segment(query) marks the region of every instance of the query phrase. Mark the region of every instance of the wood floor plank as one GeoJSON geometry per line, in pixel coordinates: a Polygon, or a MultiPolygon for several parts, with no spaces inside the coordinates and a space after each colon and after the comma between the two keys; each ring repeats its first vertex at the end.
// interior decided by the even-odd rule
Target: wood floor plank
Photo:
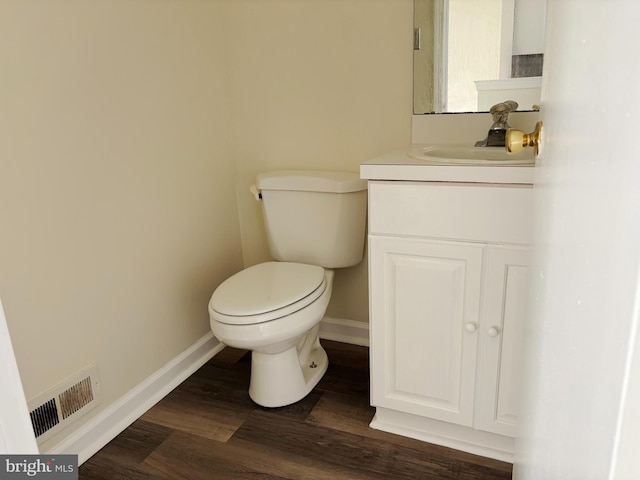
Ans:
{"type": "MultiPolygon", "coordinates": [[[[216,356],[197,371],[183,384],[189,387],[189,382],[197,380],[197,383],[201,385],[201,388],[208,388],[212,389],[208,393],[214,393],[220,395],[233,391],[247,393],[247,387],[250,374],[250,354],[245,354],[241,361],[229,365],[219,364],[215,362],[216,356]]],[[[227,346],[220,354],[229,349],[227,346]]]]}
{"type": "Polygon", "coordinates": [[[141,417],[143,420],[181,431],[224,442],[228,440],[243,423],[249,412],[245,410],[235,410],[228,408],[222,408],[217,404],[202,405],[195,402],[190,402],[186,395],[179,393],[171,393],[141,417]]]}
{"type": "Polygon", "coordinates": [[[270,408],[263,407],[256,405],[254,410],[268,411],[276,414],[282,418],[282,421],[287,421],[287,418],[294,419],[298,419],[302,421],[308,417],[322,396],[322,391],[314,390],[303,399],[293,404],[282,407],[270,408]]]}
{"type": "Polygon", "coordinates": [[[86,463],[81,466],[79,472],[79,480],[171,480],[173,479],[160,471],[155,471],[141,464],[133,465],[110,460],[106,457],[100,457],[90,463],[86,463]]]}
{"type": "Polygon", "coordinates": [[[125,479],[129,480],[222,479],[288,479],[293,480],[318,479],[389,480],[406,478],[429,480],[490,480],[511,478],[511,465],[368,428],[374,411],[369,405],[369,361],[367,348],[322,340],[330,360],[329,370],[315,389],[301,401],[289,406],[272,409],[257,406],[248,396],[251,357],[249,352],[227,347],[82,466],[79,472],[80,480],[125,479]]]}
{"type": "Polygon", "coordinates": [[[510,477],[512,469],[512,464],[455,450],[450,448],[422,442],[418,440],[373,429],[368,426],[375,412],[374,408],[369,406],[368,401],[362,398],[341,395],[327,392],[322,397],[306,420],[309,423],[333,429],[358,435],[383,442],[419,450],[427,449],[434,454],[454,459],[458,461],[472,463],[500,471],[510,477]]]}
{"type": "Polygon", "coordinates": [[[143,464],[144,459],[156,449],[162,442],[166,440],[174,430],[142,420],[137,420],[122,433],[101,450],[99,454],[95,455],[82,465],[80,478],[88,480],[166,480],[167,477],[155,472],[146,469],[143,464]]]}
{"type": "Polygon", "coordinates": [[[387,440],[378,430],[374,430],[368,427],[375,413],[375,409],[368,404],[368,400],[358,397],[344,395],[331,392],[326,392],[318,402],[310,414],[306,419],[308,423],[349,433],[353,433],[358,435],[367,436],[371,438],[382,437],[381,439],[387,440]]]}
{"type": "Polygon", "coordinates": [[[250,362],[250,351],[243,349],[239,349],[227,346],[214,357],[209,363],[210,365],[217,366],[226,366],[235,365],[239,362],[250,362]]]}
{"type": "Polygon", "coordinates": [[[322,340],[321,343],[325,349],[331,352],[330,362],[335,365],[346,366],[368,371],[369,367],[369,351],[368,347],[343,343],[329,340],[322,340]]]}
{"type": "Polygon", "coordinates": [[[369,385],[368,374],[364,375],[361,369],[345,366],[338,366],[334,365],[330,362],[328,369],[324,376],[316,387],[317,390],[355,396],[368,398],[369,390],[369,385]]]}
{"type": "Polygon", "coordinates": [[[306,456],[292,454],[284,456],[276,454],[264,445],[243,441],[231,443],[221,443],[180,432],[177,432],[171,436],[145,460],[145,465],[149,468],[166,475],[173,480],[248,479],[329,480],[348,478],[356,480],[368,480],[372,477],[351,471],[348,476],[343,475],[346,470],[306,456]]]}
{"type": "Polygon", "coordinates": [[[468,480],[510,478],[510,474],[437,455],[425,448],[416,449],[379,441],[366,437],[323,427],[311,425],[305,422],[281,422],[277,416],[270,412],[255,411],[228,442],[243,440],[261,444],[280,451],[283,454],[305,456],[341,467],[364,472],[371,478],[408,478],[468,480]]]}

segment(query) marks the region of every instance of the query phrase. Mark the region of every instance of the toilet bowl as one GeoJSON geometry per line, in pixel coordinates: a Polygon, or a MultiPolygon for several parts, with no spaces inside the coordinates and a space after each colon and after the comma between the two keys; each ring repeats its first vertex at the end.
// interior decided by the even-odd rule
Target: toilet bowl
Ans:
{"type": "Polygon", "coordinates": [[[278,407],[297,402],[308,394],[323,376],[328,366],[327,356],[318,339],[319,323],[323,317],[331,296],[334,272],[318,266],[287,262],[266,262],[248,268],[229,278],[215,290],[209,303],[210,324],[214,335],[223,343],[232,347],[252,350],[252,363],[249,394],[254,402],[267,407],[278,407]]]}
{"type": "Polygon", "coordinates": [[[366,183],[356,173],[296,170],[271,172],[258,175],[256,184],[249,189],[261,204],[270,252],[274,260],[249,267],[224,281],[214,292],[209,303],[210,325],[214,334],[223,344],[253,351],[249,395],[259,406],[274,407],[288,405],[304,398],[321,379],[328,366],[327,356],[318,339],[319,324],[324,315],[332,293],[334,269],[354,266],[362,261],[366,228],[366,183]]]}

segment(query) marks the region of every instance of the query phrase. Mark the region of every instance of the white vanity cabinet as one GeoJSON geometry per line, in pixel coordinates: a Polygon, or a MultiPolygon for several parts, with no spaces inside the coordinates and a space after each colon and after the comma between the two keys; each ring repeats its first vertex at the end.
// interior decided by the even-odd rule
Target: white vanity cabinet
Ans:
{"type": "Polygon", "coordinates": [[[369,179],[369,268],[370,312],[371,400],[377,411],[371,427],[503,460],[512,461],[518,399],[519,361],[523,323],[526,309],[527,275],[531,229],[532,187],[525,183],[507,183],[377,180],[374,170],[362,168],[361,175],[369,179]]]}

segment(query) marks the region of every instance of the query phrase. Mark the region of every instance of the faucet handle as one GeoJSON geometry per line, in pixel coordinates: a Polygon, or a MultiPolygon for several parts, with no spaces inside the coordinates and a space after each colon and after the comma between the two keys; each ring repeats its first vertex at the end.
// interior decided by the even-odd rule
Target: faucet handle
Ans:
{"type": "Polygon", "coordinates": [[[517,110],[519,104],[515,101],[511,100],[507,100],[494,105],[490,109],[490,113],[499,112],[503,112],[507,111],[508,112],[512,111],[517,110]]]}
{"type": "Polygon", "coordinates": [[[510,100],[506,100],[506,101],[502,103],[506,104],[509,107],[510,111],[516,111],[519,105],[516,101],[510,100]]]}
{"type": "Polygon", "coordinates": [[[510,112],[518,108],[518,103],[512,100],[507,100],[507,101],[499,103],[491,107],[490,114],[492,115],[493,121],[492,129],[509,129],[508,121],[508,117],[510,112]]]}
{"type": "Polygon", "coordinates": [[[508,100],[494,105],[490,108],[490,114],[493,116],[494,122],[499,122],[504,116],[504,122],[511,111],[517,110],[518,106],[518,103],[512,100],[508,100]]]}

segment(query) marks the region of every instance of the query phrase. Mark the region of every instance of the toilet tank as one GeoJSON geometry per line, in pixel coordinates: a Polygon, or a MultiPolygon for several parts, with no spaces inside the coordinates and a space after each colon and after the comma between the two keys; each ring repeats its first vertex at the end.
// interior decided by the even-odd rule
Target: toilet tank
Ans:
{"type": "Polygon", "coordinates": [[[355,265],[362,261],[366,231],[367,183],[356,174],[344,172],[287,170],[258,174],[256,185],[262,197],[263,211],[270,252],[275,260],[312,264],[328,268],[341,268],[355,265]]]}

